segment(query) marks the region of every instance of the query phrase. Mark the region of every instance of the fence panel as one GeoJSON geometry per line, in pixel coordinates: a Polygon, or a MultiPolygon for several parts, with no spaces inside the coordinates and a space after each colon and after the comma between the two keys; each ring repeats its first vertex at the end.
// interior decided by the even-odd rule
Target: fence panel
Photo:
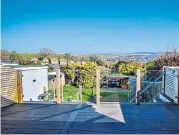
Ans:
{"type": "Polygon", "coordinates": [[[175,71],[176,69],[166,67],[165,74],[165,94],[173,100],[175,100],[176,95],[176,91],[175,88],[176,90],[175,84],[176,86],[176,82],[175,71]]]}
{"type": "Polygon", "coordinates": [[[16,70],[9,67],[1,66],[1,79],[0,83],[1,93],[0,91],[1,97],[1,107],[6,107],[4,106],[10,105],[14,103],[18,103],[18,99],[17,86],[17,75],[16,70]]]}

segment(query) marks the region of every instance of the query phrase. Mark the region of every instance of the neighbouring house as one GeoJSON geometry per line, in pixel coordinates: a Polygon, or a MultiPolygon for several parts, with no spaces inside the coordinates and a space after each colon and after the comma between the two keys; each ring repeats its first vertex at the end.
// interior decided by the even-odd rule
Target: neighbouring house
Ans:
{"type": "Polygon", "coordinates": [[[54,64],[59,64],[59,62],[57,58],[51,58],[51,64],[56,65],[54,64]]]}
{"type": "Polygon", "coordinates": [[[41,63],[43,65],[48,65],[49,64],[49,60],[50,59],[44,58],[41,63]]]}
{"type": "Polygon", "coordinates": [[[101,87],[113,88],[117,88],[128,89],[128,81],[130,76],[120,75],[114,75],[116,76],[111,75],[111,77],[109,74],[108,76],[104,76],[101,82],[101,87]]]}
{"type": "Polygon", "coordinates": [[[79,61],[77,61],[76,64],[81,64],[81,62],[79,61]]]}
{"type": "Polygon", "coordinates": [[[67,65],[67,61],[64,59],[59,59],[58,61],[60,62],[57,64],[62,65],[67,65]]]}
{"type": "Polygon", "coordinates": [[[98,66],[98,68],[99,68],[102,75],[105,74],[103,75],[108,74],[111,72],[111,71],[112,70],[103,66],[98,66]]]}
{"type": "Polygon", "coordinates": [[[34,57],[30,60],[34,63],[38,63],[39,61],[39,59],[35,57],[34,57]]]}
{"type": "Polygon", "coordinates": [[[10,67],[16,70],[22,71],[22,83],[23,97],[23,101],[39,101],[39,95],[44,93],[44,91],[48,91],[48,77],[47,73],[48,71],[48,67],[46,66],[30,66],[15,65],[11,66],[10,67]]]}
{"type": "Polygon", "coordinates": [[[87,63],[85,61],[81,61],[82,66],[83,65],[87,63]]]}
{"type": "Polygon", "coordinates": [[[1,65],[6,66],[16,66],[20,64],[16,63],[1,63],[1,65]]]}
{"type": "Polygon", "coordinates": [[[13,63],[12,60],[7,57],[8,58],[0,58],[1,63],[13,63]]]}
{"type": "Polygon", "coordinates": [[[70,62],[67,63],[71,65],[74,64],[74,61],[70,61],[70,62]]]}
{"type": "Polygon", "coordinates": [[[17,63],[13,62],[9,59],[8,58],[2,59],[1,57],[0,62],[1,60],[1,65],[5,66],[12,65],[20,65],[17,63]]]}

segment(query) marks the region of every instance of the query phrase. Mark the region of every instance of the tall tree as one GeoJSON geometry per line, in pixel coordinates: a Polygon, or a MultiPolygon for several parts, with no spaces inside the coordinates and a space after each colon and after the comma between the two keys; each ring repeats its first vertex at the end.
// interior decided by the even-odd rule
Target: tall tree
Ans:
{"type": "Polygon", "coordinates": [[[40,51],[39,56],[39,60],[44,60],[42,59],[47,58],[48,59],[50,64],[51,64],[51,59],[50,58],[52,54],[52,50],[47,48],[41,48],[40,51]]]}

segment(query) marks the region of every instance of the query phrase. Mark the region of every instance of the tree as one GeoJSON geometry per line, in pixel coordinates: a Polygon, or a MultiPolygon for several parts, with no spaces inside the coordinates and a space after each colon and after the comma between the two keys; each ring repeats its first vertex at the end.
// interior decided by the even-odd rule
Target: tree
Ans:
{"type": "Polygon", "coordinates": [[[61,68],[60,68],[63,73],[64,73],[65,77],[65,83],[68,84],[72,84],[72,82],[75,77],[73,70],[73,66],[71,65],[63,65],[65,66],[61,66],[61,68]]]}
{"type": "Polygon", "coordinates": [[[65,53],[64,56],[64,60],[65,58],[67,62],[70,62],[72,59],[72,55],[68,53],[65,53]]]}
{"type": "Polygon", "coordinates": [[[75,82],[79,87],[79,85],[86,88],[90,88],[93,87],[93,81],[95,81],[95,77],[94,77],[96,73],[97,65],[90,61],[87,62],[83,65],[79,65],[75,68],[79,70],[78,75],[76,74],[75,82]]]}
{"type": "Polygon", "coordinates": [[[54,71],[54,67],[51,65],[49,65],[48,68],[48,72],[53,72],[54,71]]]}
{"type": "Polygon", "coordinates": [[[141,64],[139,62],[135,61],[119,61],[113,66],[115,67],[113,67],[116,72],[120,74],[127,75],[135,75],[136,69],[142,69],[143,68],[141,64]]]}
{"type": "Polygon", "coordinates": [[[153,60],[152,62],[148,63],[147,63],[146,67],[147,65],[147,70],[162,70],[163,66],[175,66],[173,67],[179,66],[179,54],[178,52],[174,47],[172,51],[167,51],[162,55],[153,60]]]}
{"type": "Polygon", "coordinates": [[[10,53],[9,52],[5,50],[1,50],[1,58],[4,59],[9,58],[10,53]]]}
{"type": "Polygon", "coordinates": [[[64,73],[65,77],[66,84],[70,84],[75,85],[79,87],[79,86],[86,87],[88,88],[93,87],[93,82],[95,79],[95,77],[94,77],[96,73],[97,66],[93,62],[89,61],[87,62],[83,65],[79,64],[71,65],[65,65],[61,67],[61,71],[64,73]]]}
{"type": "Polygon", "coordinates": [[[99,66],[103,66],[108,67],[108,66],[107,62],[102,59],[98,56],[96,55],[91,55],[93,56],[89,56],[89,60],[95,63],[99,66]]]}
{"type": "Polygon", "coordinates": [[[45,48],[41,48],[40,51],[38,58],[40,61],[44,59],[45,58],[47,58],[49,60],[49,64],[51,64],[51,59],[50,58],[52,54],[52,53],[51,49],[45,48]]]}
{"type": "Polygon", "coordinates": [[[19,65],[40,65],[40,63],[35,63],[31,61],[31,60],[24,57],[22,58],[20,58],[18,62],[19,65]]]}
{"type": "Polygon", "coordinates": [[[103,66],[108,67],[108,66],[107,62],[101,59],[98,59],[96,62],[98,66],[103,66]]]}
{"type": "Polygon", "coordinates": [[[12,62],[18,62],[20,58],[21,58],[19,54],[14,51],[10,53],[9,58],[12,62]]]}

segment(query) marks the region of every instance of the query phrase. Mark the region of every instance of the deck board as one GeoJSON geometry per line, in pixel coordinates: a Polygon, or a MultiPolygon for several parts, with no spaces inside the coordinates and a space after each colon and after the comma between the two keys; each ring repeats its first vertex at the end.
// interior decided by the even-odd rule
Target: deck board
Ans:
{"type": "Polygon", "coordinates": [[[64,133],[63,130],[67,134],[121,134],[127,134],[140,133],[145,134],[147,133],[152,134],[156,134],[163,133],[161,134],[179,133],[179,106],[171,104],[143,104],[139,105],[129,104],[112,104],[108,103],[106,104],[102,104],[99,106],[87,104],[82,104],[78,111],[74,109],[79,105],[78,104],[71,104],[17,104],[4,108],[2,108],[1,119],[2,124],[1,129],[1,133],[18,134],[22,133],[39,134],[51,134],[64,133]],[[68,123],[70,118],[70,124],[68,123]]]}

